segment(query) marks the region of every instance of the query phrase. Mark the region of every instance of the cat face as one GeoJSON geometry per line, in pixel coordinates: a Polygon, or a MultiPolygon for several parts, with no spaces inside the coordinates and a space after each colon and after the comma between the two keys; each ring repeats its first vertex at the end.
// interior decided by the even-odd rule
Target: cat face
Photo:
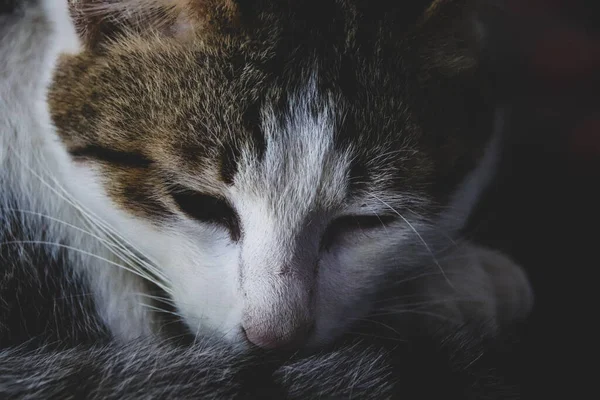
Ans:
{"type": "MultiPolygon", "coordinates": [[[[63,58],[50,93],[50,107],[62,142],[71,155],[70,186],[85,205],[104,218],[156,265],[178,311],[192,333],[212,332],[234,341],[248,341],[265,348],[321,344],[329,341],[371,310],[376,294],[400,272],[416,268],[436,268],[429,258],[461,227],[490,167],[485,157],[492,133],[492,111],[482,87],[477,59],[468,45],[460,2],[416,8],[415,20],[407,20],[410,9],[370,10],[358,2],[319,1],[319,15],[313,15],[312,2],[262,2],[250,10],[241,3],[208,1],[203,8],[165,2],[178,10],[170,26],[136,27],[124,34],[105,33],[96,25],[86,27],[88,49],[76,56],[63,58]]],[[[82,13],[80,22],[91,24],[82,13]]]]}

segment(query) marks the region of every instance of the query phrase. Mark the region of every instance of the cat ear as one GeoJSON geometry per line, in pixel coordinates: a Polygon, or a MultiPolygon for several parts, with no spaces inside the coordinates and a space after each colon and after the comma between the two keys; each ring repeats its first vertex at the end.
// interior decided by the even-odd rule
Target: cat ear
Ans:
{"type": "Polygon", "coordinates": [[[438,75],[449,77],[467,74],[475,70],[478,64],[478,35],[476,26],[474,22],[471,0],[436,0],[427,2],[426,6],[420,8],[420,17],[416,18],[416,23],[407,39],[419,60],[418,65],[424,66],[423,77],[427,81],[432,76],[438,75]]]}
{"type": "Polygon", "coordinates": [[[201,31],[210,31],[228,29],[235,27],[239,16],[239,7],[236,1],[232,0],[69,0],[71,12],[78,32],[85,46],[89,49],[100,49],[104,43],[111,41],[127,31],[135,31],[141,33],[156,34],[184,39],[192,36],[201,31]]]}

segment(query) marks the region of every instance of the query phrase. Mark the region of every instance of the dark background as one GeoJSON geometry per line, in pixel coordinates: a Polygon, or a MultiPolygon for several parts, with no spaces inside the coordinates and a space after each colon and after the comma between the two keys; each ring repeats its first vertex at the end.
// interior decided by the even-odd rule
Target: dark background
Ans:
{"type": "Polygon", "coordinates": [[[508,0],[503,3],[505,14],[496,20],[496,54],[498,65],[498,85],[507,101],[514,109],[511,118],[511,135],[508,148],[503,157],[501,172],[472,219],[471,233],[484,242],[506,251],[526,268],[534,288],[536,301],[533,315],[524,328],[521,349],[525,354],[520,371],[539,396],[541,387],[550,394],[559,386],[557,379],[564,380],[565,370],[579,374],[584,359],[592,355],[590,337],[596,316],[597,270],[600,266],[600,79],[600,16],[593,1],[553,0],[508,0]],[[560,371],[560,378],[547,373],[560,371]]]}

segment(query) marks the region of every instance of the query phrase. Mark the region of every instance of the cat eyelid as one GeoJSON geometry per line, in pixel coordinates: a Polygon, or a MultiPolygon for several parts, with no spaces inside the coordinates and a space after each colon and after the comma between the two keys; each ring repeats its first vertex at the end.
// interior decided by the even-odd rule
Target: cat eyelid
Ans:
{"type": "Polygon", "coordinates": [[[367,231],[377,229],[384,229],[390,224],[398,220],[398,216],[393,214],[376,214],[347,214],[339,216],[332,220],[326,229],[321,241],[321,249],[327,249],[334,243],[336,239],[348,233],[356,231],[367,231]]]}
{"type": "Polygon", "coordinates": [[[112,164],[136,168],[147,168],[154,162],[150,159],[140,153],[134,152],[116,150],[101,146],[95,145],[89,145],[73,149],[68,151],[75,160],[95,160],[112,164]]]}
{"type": "Polygon", "coordinates": [[[170,194],[180,211],[189,217],[197,221],[205,223],[216,224],[227,228],[233,241],[238,241],[241,235],[239,220],[237,213],[233,207],[226,199],[216,196],[189,189],[183,186],[177,186],[170,191],[170,194]]]}
{"type": "Polygon", "coordinates": [[[375,213],[368,213],[364,214],[358,213],[353,213],[351,214],[344,214],[334,218],[330,224],[338,222],[343,222],[346,220],[349,222],[353,222],[361,228],[365,229],[372,228],[383,227],[398,220],[399,219],[398,215],[394,214],[386,213],[379,214],[375,213]]]}

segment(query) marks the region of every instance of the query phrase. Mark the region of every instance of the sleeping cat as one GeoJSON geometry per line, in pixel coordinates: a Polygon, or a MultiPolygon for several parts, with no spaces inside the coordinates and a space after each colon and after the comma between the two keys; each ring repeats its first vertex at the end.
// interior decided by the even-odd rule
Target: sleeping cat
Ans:
{"type": "Polygon", "coordinates": [[[343,346],[281,366],[262,355],[300,349],[314,351],[342,340],[344,334],[375,331],[382,318],[396,340],[414,332],[450,332],[473,320],[489,334],[524,317],[531,307],[531,295],[525,273],[507,257],[460,239],[459,234],[479,195],[493,175],[501,147],[505,114],[493,99],[478,59],[477,44],[486,36],[473,21],[466,1],[415,1],[375,6],[366,1],[161,1],[70,4],[75,23],[71,23],[66,2],[59,0],[3,1],[0,10],[0,150],[3,223],[0,232],[0,393],[5,396],[61,397],[73,393],[94,397],[224,397],[257,395],[254,389],[302,399],[305,395],[390,397],[396,382],[388,352],[372,343],[343,346]],[[194,344],[173,344],[161,340],[191,336],[194,344]]]}

